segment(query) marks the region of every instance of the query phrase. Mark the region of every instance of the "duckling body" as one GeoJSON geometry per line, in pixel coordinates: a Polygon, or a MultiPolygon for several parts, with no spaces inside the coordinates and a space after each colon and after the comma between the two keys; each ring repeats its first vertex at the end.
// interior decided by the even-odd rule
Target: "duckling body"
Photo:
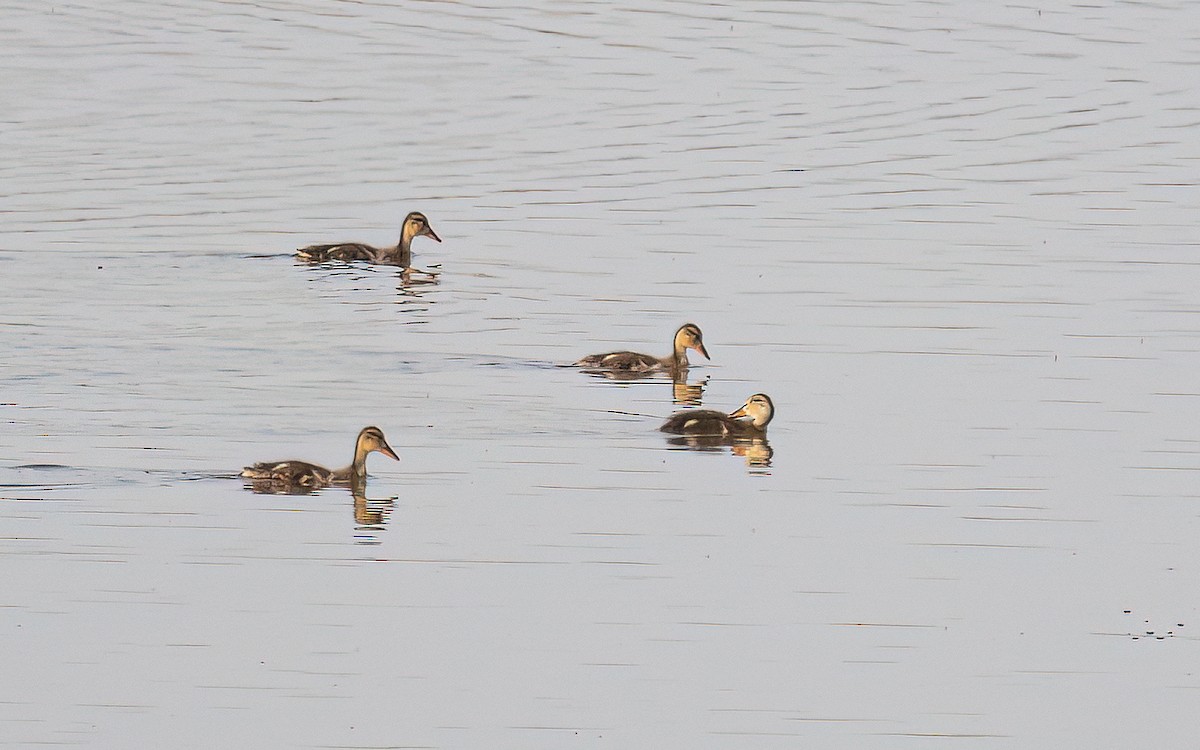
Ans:
{"type": "Polygon", "coordinates": [[[732,438],[759,438],[765,436],[766,428],[774,415],[773,403],[767,395],[759,393],[750,397],[740,408],[729,414],[713,410],[687,410],[671,414],[660,428],[661,431],[675,434],[732,438]]]}
{"type": "Polygon", "coordinates": [[[366,457],[372,452],[378,451],[398,461],[398,457],[388,444],[381,430],[373,425],[361,430],[356,440],[353,461],[349,466],[334,470],[304,461],[291,460],[278,462],[262,462],[244,468],[240,476],[251,480],[257,486],[280,487],[306,491],[334,484],[358,484],[366,480],[366,457]]]}
{"type": "Polygon", "coordinates": [[[573,366],[631,373],[649,373],[661,371],[680,373],[688,368],[687,350],[692,349],[709,359],[699,327],[688,322],[679,328],[674,336],[672,353],[665,358],[631,351],[619,351],[601,354],[590,355],[575,362],[573,366]]]}
{"type": "MultiPolygon", "coordinates": [[[[398,246],[381,248],[363,243],[338,243],[336,244],[314,245],[299,249],[296,254],[300,259],[308,262],[351,261],[365,261],[373,263],[392,263],[392,259],[397,254],[398,246]]],[[[411,249],[408,253],[411,262],[411,249]]]]}
{"type": "Polygon", "coordinates": [[[292,487],[314,489],[334,484],[334,471],[321,466],[298,460],[289,460],[276,463],[263,462],[244,468],[241,475],[256,482],[264,482],[292,487]]]}
{"type": "Polygon", "coordinates": [[[382,248],[363,243],[343,243],[312,245],[300,249],[295,253],[300,260],[308,262],[351,261],[365,261],[373,263],[395,265],[405,268],[412,267],[411,243],[417,236],[426,236],[440,243],[441,241],[430,225],[427,218],[421,212],[411,212],[406,217],[402,225],[401,236],[397,245],[382,248]]]}

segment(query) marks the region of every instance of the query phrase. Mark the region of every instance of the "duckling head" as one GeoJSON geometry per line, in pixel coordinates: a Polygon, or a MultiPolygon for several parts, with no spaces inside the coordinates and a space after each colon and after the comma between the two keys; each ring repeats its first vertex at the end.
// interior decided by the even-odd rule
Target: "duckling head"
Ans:
{"type": "Polygon", "coordinates": [[[357,440],[358,447],[364,454],[376,451],[381,453],[395,460],[399,460],[398,456],[388,444],[383,433],[378,427],[372,426],[367,426],[360,433],[357,440]]]}
{"type": "Polygon", "coordinates": [[[737,410],[729,414],[729,418],[749,417],[754,427],[760,429],[764,429],[774,416],[774,408],[771,399],[765,394],[759,393],[753,395],[737,410]]]}
{"type": "Polygon", "coordinates": [[[402,235],[410,240],[418,236],[426,236],[440,243],[441,241],[430,225],[428,220],[423,213],[414,211],[408,214],[404,221],[402,229],[402,235]]]}
{"type": "Polygon", "coordinates": [[[679,328],[675,336],[675,346],[677,350],[684,349],[682,350],[691,349],[699,353],[707,359],[710,359],[703,342],[702,333],[699,327],[691,323],[687,323],[679,328]]]}

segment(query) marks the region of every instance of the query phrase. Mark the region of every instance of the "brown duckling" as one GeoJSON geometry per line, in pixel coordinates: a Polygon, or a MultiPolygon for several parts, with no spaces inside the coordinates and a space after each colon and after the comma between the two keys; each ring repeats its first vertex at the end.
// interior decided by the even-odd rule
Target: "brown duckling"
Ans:
{"type": "Polygon", "coordinates": [[[675,334],[673,341],[673,351],[671,355],[662,358],[630,351],[621,351],[587,356],[574,363],[574,366],[632,373],[648,373],[666,370],[676,374],[688,369],[687,349],[693,349],[709,360],[709,355],[704,346],[701,330],[695,324],[687,323],[680,327],[675,334]]]}
{"type": "Polygon", "coordinates": [[[751,396],[740,408],[729,414],[712,410],[686,410],[672,414],[659,429],[664,432],[687,435],[696,435],[738,438],[749,438],[764,437],[767,426],[774,416],[774,408],[771,399],[764,394],[759,393],[751,396]]]}
{"type": "Polygon", "coordinates": [[[395,460],[399,460],[397,455],[388,444],[382,430],[371,425],[361,430],[356,440],[353,461],[349,466],[334,470],[306,462],[291,460],[287,461],[258,463],[243,469],[241,476],[251,480],[256,485],[280,486],[308,491],[333,484],[358,485],[365,481],[367,456],[376,450],[395,460]]]}
{"type": "Polygon", "coordinates": [[[379,248],[364,243],[340,243],[308,246],[298,250],[296,254],[300,260],[308,262],[347,261],[361,260],[373,263],[395,265],[408,269],[412,264],[411,243],[417,236],[426,236],[440,243],[442,241],[433,230],[424,214],[415,211],[408,214],[403,222],[399,243],[394,246],[379,248]]]}

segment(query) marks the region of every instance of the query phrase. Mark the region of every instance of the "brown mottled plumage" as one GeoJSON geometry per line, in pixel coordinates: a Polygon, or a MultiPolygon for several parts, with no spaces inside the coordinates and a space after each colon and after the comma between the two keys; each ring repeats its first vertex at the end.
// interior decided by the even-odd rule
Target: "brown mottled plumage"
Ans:
{"type": "Polygon", "coordinates": [[[734,438],[746,437],[751,438],[765,435],[766,428],[774,415],[774,407],[769,397],[760,393],[751,396],[740,408],[729,414],[711,410],[686,410],[672,414],[659,429],[664,432],[686,435],[710,436],[734,438]]]}
{"type": "Polygon", "coordinates": [[[693,349],[708,360],[709,356],[705,348],[700,328],[690,322],[679,328],[674,336],[672,354],[666,357],[661,357],[629,351],[620,351],[587,356],[575,362],[573,366],[605,370],[636,373],[648,373],[666,370],[676,374],[688,369],[687,349],[693,349]]]}
{"type": "Polygon", "coordinates": [[[426,236],[440,243],[442,241],[433,230],[424,214],[417,212],[410,212],[406,217],[402,225],[400,240],[397,245],[379,248],[363,243],[342,243],[314,245],[299,249],[296,254],[299,259],[308,262],[345,261],[363,260],[373,263],[395,265],[405,268],[412,267],[411,243],[417,236],[426,236]]]}
{"type": "Polygon", "coordinates": [[[363,482],[366,476],[366,459],[370,452],[378,451],[398,461],[398,457],[388,444],[381,430],[373,425],[361,430],[356,440],[353,461],[349,466],[334,470],[303,461],[262,462],[244,468],[240,476],[252,481],[256,488],[263,484],[265,489],[281,488],[308,491],[334,484],[357,484],[363,482]]]}

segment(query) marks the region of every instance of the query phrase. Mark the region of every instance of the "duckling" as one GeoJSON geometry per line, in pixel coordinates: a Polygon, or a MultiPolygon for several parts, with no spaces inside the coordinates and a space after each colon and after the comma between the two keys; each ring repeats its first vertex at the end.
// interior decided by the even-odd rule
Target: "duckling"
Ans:
{"type": "Polygon", "coordinates": [[[759,393],[751,396],[740,408],[729,414],[711,410],[686,410],[672,414],[659,429],[664,432],[687,435],[699,435],[735,438],[757,438],[765,436],[766,428],[774,415],[773,403],[767,395],[759,393]],[[744,417],[749,417],[748,421],[740,419],[744,417]]]}
{"type": "Polygon", "coordinates": [[[661,358],[651,355],[628,351],[620,351],[603,354],[590,355],[575,362],[574,366],[632,373],[647,373],[667,370],[673,373],[681,373],[688,368],[687,350],[691,349],[710,359],[703,342],[701,330],[695,324],[686,323],[676,331],[673,341],[673,351],[671,355],[661,358]]]}
{"type": "Polygon", "coordinates": [[[379,248],[364,243],[342,243],[307,246],[298,250],[296,254],[299,259],[307,262],[344,261],[363,260],[374,263],[396,265],[408,269],[412,264],[411,243],[417,236],[426,236],[440,243],[441,240],[433,230],[424,214],[415,211],[408,214],[403,222],[399,243],[394,246],[379,248]]]}
{"type": "Polygon", "coordinates": [[[303,461],[263,462],[244,468],[241,476],[253,481],[255,485],[284,486],[304,491],[320,488],[331,484],[358,485],[366,480],[366,460],[369,453],[377,451],[395,460],[399,460],[398,456],[388,444],[382,431],[373,425],[361,429],[356,441],[353,460],[350,466],[334,470],[303,461]]]}

